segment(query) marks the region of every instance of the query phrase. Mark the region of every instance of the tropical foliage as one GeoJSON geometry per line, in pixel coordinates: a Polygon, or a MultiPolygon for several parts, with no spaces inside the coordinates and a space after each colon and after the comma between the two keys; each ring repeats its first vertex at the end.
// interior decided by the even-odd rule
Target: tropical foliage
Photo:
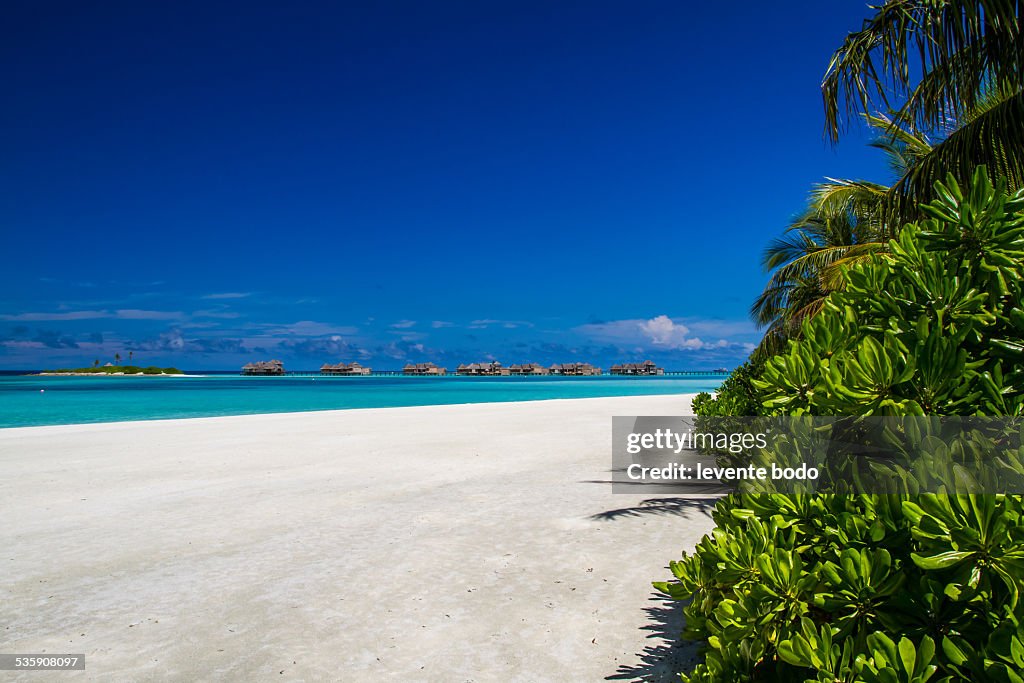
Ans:
{"type": "Polygon", "coordinates": [[[1024,318],[1021,289],[1024,272],[1024,189],[1010,196],[992,184],[982,166],[965,194],[953,177],[936,187],[941,198],[923,207],[927,220],[907,225],[890,245],[888,258],[872,257],[868,262],[847,270],[845,291],[837,291],[825,302],[823,314],[804,322],[802,340],[766,362],[760,378],[752,381],[762,392],[764,405],[775,414],[816,415],[916,414],[947,415],[991,414],[1019,415],[1024,407],[1024,318]]]}
{"type": "Polygon", "coordinates": [[[932,186],[950,172],[963,182],[977,165],[987,165],[992,176],[1005,179],[1012,190],[1024,185],[1024,65],[1024,36],[1020,28],[1021,3],[1017,0],[889,0],[856,32],[850,34],[833,56],[822,84],[827,134],[836,140],[851,114],[892,111],[893,132],[905,127],[911,131],[945,134],[930,153],[918,160],[888,193],[891,213],[905,220],[915,218],[916,206],[931,198],[932,186]]]}
{"type": "MultiPolygon", "coordinates": [[[[801,322],[819,312],[827,295],[843,286],[842,269],[885,250],[886,243],[896,232],[887,220],[886,210],[889,187],[864,180],[828,179],[814,188],[805,211],[791,224],[784,235],[772,241],[765,251],[761,265],[772,274],[764,290],[751,307],[751,314],[757,324],[767,329],[755,356],[762,359],[779,351],[788,339],[798,335],[801,322]]],[[[927,138],[897,127],[885,116],[865,116],[865,120],[879,135],[871,144],[884,152],[889,167],[897,178],[905,176],[916,162],[930,152],[931,145],[927,138]]]]}
{"type": "MultiPolygon", "coordinates": [[[[701,396],[693,405],[703,420],[732,415],[814,416],[854,430],[883,415],[886,424],[921,416],[1021,416],[1024,411],[1024,49],[1018,0],[887,0],[835,53],[822,83],[827,134],[834,142],[858,114],[877,130],[895,178],[891,185],[831,180],[816,188],[806,211],[764,255],[772,279],[751,311],[768,332],[754,359],[714,396],[701,396]]],[[[829,473],[818,492],[782,495],[744,489],[719,501],[713,516],[718,527],[671,568],[676,580],[655,585],[673,598],[686,601],[686,637],[705,641],[705,660],[682,678],[692,682],[775,681],[902,683],[977,681],[1024,683],[1024,496],[970,494],[999,484],[1024,486],[1024,448],[1001,446],[1000,458],[991,457],[995,441],[973,435],[947,445],[920,421],[904,435],[927,456],[929,467],[910,472],[897,461],[872,470],[888,494],[863,491],[866,459],[828,450],[829,473]],[[993,463],[988,479],[964,476],[966,463],[993,463]]],[[[782,440],[751,457],[786,461],[795,442],[782,440]]]]}
{"type": "Polygon", "coordinates": [[[750,416],[762,414],[762,407],[752,380],[761,372],[761,364],[753,361],[748,361],[734,370],[725,380],[713,396],[705,391],[694,396],[692,407],[696,415],[709,417],[750,416]]]}
{"type": "Polygon", "coordinates": [[[687,600],[685,637],[706,641],[704,662],[682,680],[696,683],[755,681],[861,682],[1024,681],[1024,643],[1020,591],[1024,581],[1024,509],[1020,496],[973,496],[815,495],[733,495],[718,503],[713,514],[717,529],[679,562],[670,563],[676,582],[654,584],[673,598],[687,600]]]}
{"type": "Polygon", "coordinates": [[[829,180],[815,189],[805,213],[766,252],[763,263],[772,276],[752,308],[753,318],[768,330],[756,356],[768,357],[784,346],[787,339],[798,335],[803,320],[818,313],[825,297],[841,285],[840,268],[879,252],[904,224],[921,218],[918,207],[934,198],[933,185],[950,173],[963,183],[978,165],[986,165],[991,175],[1006,182],[1011,191],[1024,187],[1024,42],[1019,23],[1022,4],[1015,0],[962,1],[958,0],[889,0],[856,32],[850,34],[833,56],[822,85],[828,134],[834,141],[854,115],[862,115],[879,136],[874,144],[886,151],[894,180],[890,187],[865,181],[829,180]]]}
{"type": "MultiPolygon", "coordinates": [[[[916,484],[936,485],[936,481],[895,481],[896,493],[877,495],[835,486],[831,492],[789,495],[737,493],[718,502],[714,515],[717,528],[671,569],[677,581],[654,584],[673,598],[687,601],[685,637],[706,641],[705,661],[683,679],[691,682],[773,681],[872,682],[977,681],[1024,682],[1024,600],[1024,498],[1007,495],[942,495],[914,493],[916,484]]],[[[889,244],[890,258],[873,257],[846,270],[846,289],[829,295],[820,315],[803,323],[803,339],[790,341],[785,353],[768,361],[759,378],[749,381],[766,413],[818,415],[1020,415],[1024,400],[1024,291],[1024,190],[1010,195],[980,168],[964,190],[952,177],[935,189],[940,198],[923,209],[928,219],[908,226],[889,244]]],[[[1006,465],[1021,479],[1023,448],[1006,465]]],[[[942,452],[947,461],[964,453],[942,452]]]]}

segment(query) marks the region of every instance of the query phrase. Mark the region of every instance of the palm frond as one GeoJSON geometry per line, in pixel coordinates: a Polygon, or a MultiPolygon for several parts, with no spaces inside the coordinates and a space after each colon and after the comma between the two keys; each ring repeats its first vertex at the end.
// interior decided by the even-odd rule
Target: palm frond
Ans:
{"type": "Polygon", "coordinates": [[[887,200],[890,222],[900,225],[916,218],[918,205],[931,200],[935,182],[945,179],[947,172],[961,179],[968,179],[976,167],[983,164],[987,166],[991,175],[1005,180],[1012,191],[1024,186],[1024,90],[1011,95],[992,96],[946,139],[933,147],[932,152],[915,164],[903,178],[894,185],[887,200]]]}
{"type": "Polygon", "coordinates": [[[896,178],[901,178],[921,159],[931,152],[933,146],[930,140],[922,133],[909,130],[904,126],[899,125],[886,115],[879,113],[863,115],[871,129],[878,131],[878,136],[868,145],[885,152],[892,175],[896,178]]]}
{"type": "Polygon", "coordinates": [[[888,242],[904,224],[919,217],[919,205],[930,200],[935,182],[944,179],[948,171],[966,180],[981,163],[1012,188],[1024,187],[1024,36],[1019,27],[1024,0],[886,0],[856,33],[850,33],[830,61],[822,84],[827,134],[834,142],[852,116],[859,113],[879,136],[870,144],[885,153],[896,182],[891,187],[867,181],[829,179],[813,188],[806,210],[766,250],[761,263],[771,275],[763,291],[751,308],[751,316],[767,332],[754,354],[763,356],[780,350],[789,338],[799,335],[801,321],[821,310],[827,295],[844,287],[846,269],[886,251],[888,242]]]}
{"type": "MultiPolygon", "coordinates": [[[[883,215],[881,210],[889,190],[885,185],[861,180],[846,180],[827,178],[827,182],[815,185],[812,190],[809,202],[809,210],[817,222],[822,222],[827,226],[831,241],[836,241],[839,235],[847,244],[879,238],[884,234],[883,215]]],[[[800,225],[801,229],[808,226],[800,225]]]]}
{"type": "Polygon", "coordinates": [[[1020,27],[1021,1],[1015,0],[889,0],[870,18],[864,21],[861,30],[848,35],[829,63],[822,85],[828,138],[837,140],[845,121],[857,113],[869,113],[875,109],[893,110],[895,122],[924,130],[936,128],[956,120],[975,107],[987,86],[1007,84],[1018,90],[1024,85],[1024,72],[1021,68],[1024,40],[1020,27]],[[912,72],[911,64],[919,64],[920,68],[912,72]],[[914,86],[918,80],[925,87],[914,86]]]}
{"type": "Polygon", "coordinates": [[[888,188],[880,184],[863,181],[829,179],[813,188],[805,212],[797,217],[782,235],[772,240],[763,254],[762,263],[766,271],[771,273],[763,291],[751,306],[751,315],[757,325],[766,329],[765,338],[776,342],[799,333],[801,319],[818,311],[829,293],[843,287],[843,272],[845,268],[885,248],[884,230],[880,229],[881,210],[884,206],[888,188]]]}

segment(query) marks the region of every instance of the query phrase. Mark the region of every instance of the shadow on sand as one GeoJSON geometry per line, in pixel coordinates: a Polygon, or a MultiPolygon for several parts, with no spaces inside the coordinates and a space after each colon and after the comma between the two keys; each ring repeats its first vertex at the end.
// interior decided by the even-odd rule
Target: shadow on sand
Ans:
{"type": "Polygon", "coordinates": [[[689,517],[695,512],[709,518],[718,498],[701,498],[663,497],[642,500],[639,505],[610,510],[592,515],[590,519],[599,520],[613,520],[626,517],[637,517],[647,515],[675,515],[689,517]]]}
{"type": "MultiPolygon", "coordinates": [[[[605,677],[610,681],[640,681],[648,683],[678,682],[680,672],[691,671],[698,662],[699,643],[682,641],[681,634],[684,626],[683,603],[671,599],[659,593],[652,593],[648,605],[644,610],[648,621],[639,629],[649,633],[646,637],[650,644],[637,654],[637,661],[632,664],[622,664],[615,673],[605,677]]],[[[699,514],[709,519],[718,499],[714,497],[664,497],[644,499],[637,505],[604,511],[590,516],[595,520],[612,520],[649,515],[691,517],[699,514]]]]}
{"type": "Polygon", "coordinates": [[[637,663],[620,665],[617,671],[604,679],[610,681],[639,681],[651,683],[679,682],[679,672],[691,671],[698,662],[698,651],[699,643],[682,641],[680,637],[684,624],[683,603],[672,600],[658,593],[652,593],[649,606],[644,609],[649,622],[640,629],[650,633],[645,637],[652,641],[638,656],[637,663]]]}

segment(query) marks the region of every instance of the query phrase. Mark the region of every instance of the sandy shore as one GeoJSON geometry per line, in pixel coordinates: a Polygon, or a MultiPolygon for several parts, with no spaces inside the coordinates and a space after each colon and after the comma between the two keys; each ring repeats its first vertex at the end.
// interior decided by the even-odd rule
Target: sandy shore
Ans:
{"type": "Polygon", "coordinates": [[[0,430],[0,563],[0,653],[86,653],[86,672],[0,674],[0,679],[49,680],[530,681],[675,680],[672,670],[693,654],[673,642],[680,625],[679,608],[655,597],[649,581],[669,578],[665,564],[711,529],[707,498],[648,501],[644,494],[611,494],[611,415],[685,415],[689,396],[656,396],[343,411],[0,430]]]}

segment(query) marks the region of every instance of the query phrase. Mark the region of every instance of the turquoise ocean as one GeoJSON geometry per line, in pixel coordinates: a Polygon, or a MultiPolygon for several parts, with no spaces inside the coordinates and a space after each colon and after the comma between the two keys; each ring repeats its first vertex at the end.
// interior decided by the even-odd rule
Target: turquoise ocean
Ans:
{"type": "Polygon", "coordinates": [[[687,393],[716,390],[725,375],[636,378],[612,377],[489,377],[485,378],[376,376],[364,377],[243,377],[235,375],[211,375],[180,377],[72,377],[0,375],[0,428],[11,427],[201,417],[343,409],[479,403],[687,393]]]}

